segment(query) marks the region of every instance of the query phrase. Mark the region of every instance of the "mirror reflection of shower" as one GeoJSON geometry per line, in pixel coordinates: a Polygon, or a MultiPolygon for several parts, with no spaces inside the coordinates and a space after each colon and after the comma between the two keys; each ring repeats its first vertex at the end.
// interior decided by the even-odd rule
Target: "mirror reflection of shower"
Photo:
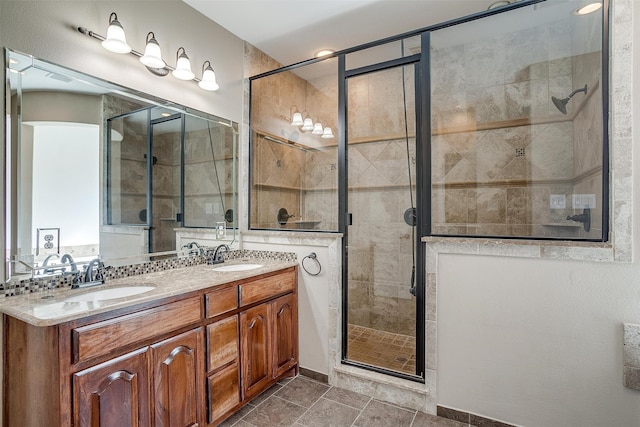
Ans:
{"type": "Polygon", "coordinates": [[[552,95],[552,101],[558,110],[563,114],[567,115],[567,110],[566,106],[573,96],[580,92],[584,92],[585,96],[587,93],[587,84],[582,88],[577,89],[570,93],[567,97],[563,98],[558,98],[552,95]]]}

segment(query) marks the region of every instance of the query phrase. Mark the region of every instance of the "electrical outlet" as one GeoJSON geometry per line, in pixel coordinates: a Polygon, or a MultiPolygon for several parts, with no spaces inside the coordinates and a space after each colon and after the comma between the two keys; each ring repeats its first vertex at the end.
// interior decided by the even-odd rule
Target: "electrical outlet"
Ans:
{"type": "Polygon", "coordinates": [[[592,209],[596,208],[596,198],[595,194],[573,194],[572,199],[573,209],[583,209],[587,208],[592,209]]]}
{"type": "Polygon", "coordinates": [[[216,239],[222,239],[226,237],[226,223],[224,222],[216,222],[216,239]]]}
{"type": "Polygon", "coordinates": [[[565,209],[566,207],[566,196],[563,194],[553,194],[551,195],[550,196],[550,209],[565,209]]]}
{"type": "Polygon", "coordinates": [[[36,255],[45,254],[59,254],[60,250],[60,228],[38,228],[36,232],[37,245],[36,250],[36,255]]]}

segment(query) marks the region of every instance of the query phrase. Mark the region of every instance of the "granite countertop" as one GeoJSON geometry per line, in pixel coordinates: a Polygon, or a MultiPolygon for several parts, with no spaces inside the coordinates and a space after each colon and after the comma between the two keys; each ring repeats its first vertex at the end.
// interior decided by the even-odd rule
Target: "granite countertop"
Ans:
{"type": "Polygon", "coordinates": [[[80,289],[62,288],[9,297],[0,300],[0,312],[24,321],[35,326],[50,326],[92,315],[126,307],[141,303],[178,295],[260,275],[295,266],[298,262],[264,259],[238,259],[215,265],[203,264],[110,280],[103,285],[80,289]],[[74,302],[68,299],[94,292],[106,290],[125,286],[149,286],[154,288],[146,292],[120,298],[74,302]],[[248,263],[261,264],[261,267],[242,271],[213,271],[214,268],[248,263]]]}

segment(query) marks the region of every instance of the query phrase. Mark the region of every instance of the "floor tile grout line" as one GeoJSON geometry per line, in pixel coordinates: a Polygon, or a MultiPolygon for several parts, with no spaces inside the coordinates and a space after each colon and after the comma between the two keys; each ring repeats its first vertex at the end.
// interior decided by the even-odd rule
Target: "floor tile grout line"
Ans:
{"type": "Polygon", "coordinates": [[[410,427],[413,427],[414,422],[417,417],[418,412],[417,410],[414,414],[410,424],[410,427]]]}
{"type": "Polygon", "coordinates": [[[327,390],[310,405],[303,414],[300,415],[294,422],[294,424],[299,422],[299,420],[303,418],[309,411],[312,407],[322,399],[326,393],[333,388],[333,386],[329,386],[327,390]]]}
{"type": "Polygon", "coordinates": [[[365,405],[362,410],[361,409],[358,415],[354,420],[351,425],[351,427],[354,427],[356,422],[360,417],[366,408],[371,402],[373,399],[374,398],[370,397],[368,402],[365,405]]]}

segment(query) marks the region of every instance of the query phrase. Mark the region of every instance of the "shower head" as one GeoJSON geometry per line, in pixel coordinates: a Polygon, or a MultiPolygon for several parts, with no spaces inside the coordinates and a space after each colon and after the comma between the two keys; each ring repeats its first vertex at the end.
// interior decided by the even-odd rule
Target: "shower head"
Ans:
{"type": "Polygon", "coordinates": [[[568,103],[573,96],[579,92],[584,92],[585,96],[587,93],[587,84],[582,88],[575,90],[565,98],[560,99],[552,96],[552,101],[558,110],[563,114],[567,114],[567,110],[566,107],[568,103]]]}

